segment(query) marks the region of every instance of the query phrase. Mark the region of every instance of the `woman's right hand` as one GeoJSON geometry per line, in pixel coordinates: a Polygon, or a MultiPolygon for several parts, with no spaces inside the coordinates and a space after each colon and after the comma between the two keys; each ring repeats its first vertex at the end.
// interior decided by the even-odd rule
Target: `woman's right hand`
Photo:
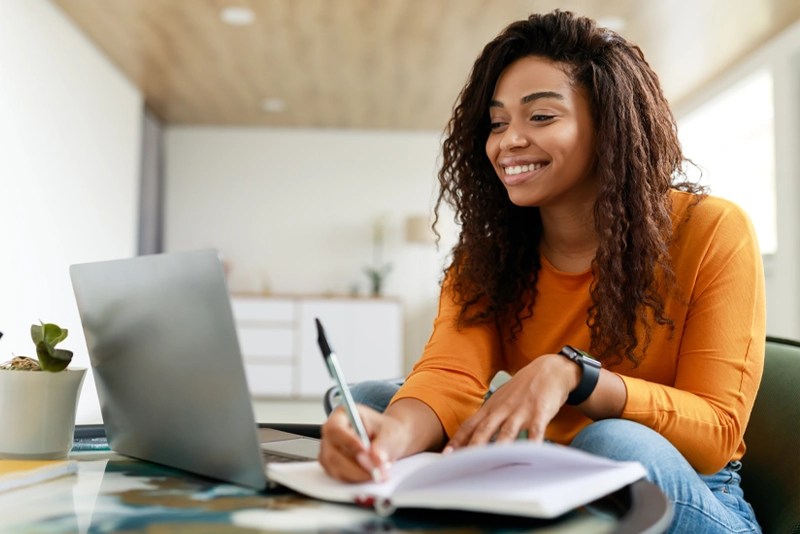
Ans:
{"type": "Polygon", "coordinates": [[[423,402],[410,398],[404,398],[392,403],[383,414],[363,405],[356,405],[371,442],[371,447],[367,450],[351,426],[342,406],[335,409],[321,429],[321,447],[318,460],[329,476],[347,482],[365,482],[373,479],[372,473],[375,468],[383,481],[389,477],[391,465],[397,459],[425,450],[440,450],[446,437],[436,414],[423,402]]]}
{"type": "Polygon", "coordinates": [[[321,446],[318,460],[329,476],[347,482],[366,482],[374,479],[373,472],[381,481],[388,479],[391,462],[398,458],[402,452],[407,434],[402,428],[401,422],[387,415],[382,414],[364,405],[356,405],[371,442],[371,447],[366,449],[352,427],[344,409],[340,406],[332,412],[321,430],[321,446]]]}

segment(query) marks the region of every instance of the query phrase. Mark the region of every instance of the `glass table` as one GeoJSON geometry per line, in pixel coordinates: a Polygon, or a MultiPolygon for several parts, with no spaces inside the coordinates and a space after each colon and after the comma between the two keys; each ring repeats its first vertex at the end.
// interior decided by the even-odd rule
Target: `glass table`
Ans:
{"type": "Polygon", "coordinates": [[[378,516],[372,509],[317,501],[283,489],[260,492],[196,476],[174,469],[121,456],[108,449],[102,439],[96,443],[86,442],[71,453],[71,458],[79,460],[79,473],[0,494],[0,533],[36,533],[175,532],[188,533],[203,532],[236,533],[259,532],[417,532],[424,531],[471,532],[660,532],[668,527],[670,516],[670,506],[658,488],[643,480],[553,521],[485,514],[423,510],[403,510],[387,518],[378,516]]]}

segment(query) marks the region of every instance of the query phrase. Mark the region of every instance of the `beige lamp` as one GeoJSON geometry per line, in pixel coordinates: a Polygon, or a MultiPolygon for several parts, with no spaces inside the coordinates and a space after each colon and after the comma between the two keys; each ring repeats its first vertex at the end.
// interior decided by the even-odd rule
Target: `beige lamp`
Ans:
{"type": "Polygon", "coordinates": [[[407,217],[405,223],[405,240],[409,243],[427,245],[435,243],[435,235],[432,230],[429,219],[427,215],[413,215],[407,217]]]}

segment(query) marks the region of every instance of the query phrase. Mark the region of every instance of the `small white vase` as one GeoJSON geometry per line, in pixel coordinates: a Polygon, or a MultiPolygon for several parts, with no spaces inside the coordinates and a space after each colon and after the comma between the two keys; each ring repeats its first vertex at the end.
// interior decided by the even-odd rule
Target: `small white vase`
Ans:
{"type": "Polygon", "coordinates": [[[69,369],[59,372],[37,371],[0,370],[0,458],[29,459],[52,459],[65,458],[72,447],[76,412],[79,395],[85,375],[86,369],[69,369]]]}

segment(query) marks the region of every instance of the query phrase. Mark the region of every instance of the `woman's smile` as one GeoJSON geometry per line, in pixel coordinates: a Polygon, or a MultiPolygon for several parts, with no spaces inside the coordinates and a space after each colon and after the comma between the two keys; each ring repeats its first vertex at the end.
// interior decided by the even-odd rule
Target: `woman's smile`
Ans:
{"type": "Polygon", "coordinates": [[[501,164],[503,171],[502,179],[505,185],[510,187],[524,183],[540,174],[549,164],[545,162],[520,164],[505,166],[501,164]]]}
{"type": "Polygon", "coordinates": [[[573,209],[575,205],[593,201],[596,194],[594,171],[595,137],[590,106],[585,90],[574,85],[564,66],[542,57],[526,56],[515,61],[505,68],[498,79],[487,111],[491,129],[486,141],[485,149],[498,177],[507,189],[511,202],[519,206],[543,208],[558,205],[573,209]]]}

